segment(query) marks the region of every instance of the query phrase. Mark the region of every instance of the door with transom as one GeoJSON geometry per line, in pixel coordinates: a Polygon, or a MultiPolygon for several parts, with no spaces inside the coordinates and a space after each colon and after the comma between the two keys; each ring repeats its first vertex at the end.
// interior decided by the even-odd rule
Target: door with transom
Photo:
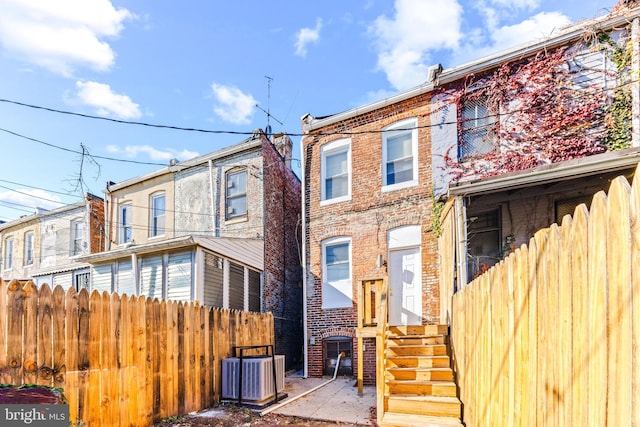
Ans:
{"type": "Polygon", "coordinates": [[[415,247],[389,251],[388,273],[389,287],[389,325],[420,325],[422,322],[422,292],[420,247],[415,247]]]}

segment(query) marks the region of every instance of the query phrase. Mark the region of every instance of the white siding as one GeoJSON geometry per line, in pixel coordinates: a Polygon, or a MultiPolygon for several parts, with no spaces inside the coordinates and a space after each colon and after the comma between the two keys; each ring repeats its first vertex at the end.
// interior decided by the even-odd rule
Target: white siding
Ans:
{"type": "Polygon", "coordinates": [[[167,269],[167,299],[186,301],[191,300],[192,266],[192,251],[184,252],[170,254],[167,269]]]}
{"type": "Polygon", "coordinates": [[[163,259],[162,255],[141,258],[141,270],[140,274],[141,278],[140,283],[141,289],[140,294],[148,297],[162,299],[163,295],[163,259]]]}
{"type": "Polygon", "coordinates": [[[112,292],[112,268],[111,264],[105,264],[103,265],[96,265],[92,267],[91,282],[91,291],[96,290],[100,292],[105,291],[112,292]]]}
{"type": "Polygon", "coordinates": [[[126,261],[119,261],[117,265],[116,286],[116,291],[120,295],[137,295],[136,288],[135,280],[134,280],[132,264],[131,259],[126,261]]]}

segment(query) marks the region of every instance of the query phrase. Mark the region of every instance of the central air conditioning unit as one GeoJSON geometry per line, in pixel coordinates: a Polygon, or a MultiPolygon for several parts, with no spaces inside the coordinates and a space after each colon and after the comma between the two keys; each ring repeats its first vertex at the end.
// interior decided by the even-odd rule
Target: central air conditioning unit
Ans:
{"type": "MultiPolygon", "coordinates": [[[[242,358],[242,401],[262,402],[271,398],[275,397],[276,391],[274,385],[273,364],[271,356],[247,356],[242,358]]],[[[240,370],[240,358],[235,357],[222,360],[222,398],[239,400],[240,370]]],[[[279,394],[284,389],[285,367],[285,355],[275,355],[276,377],[277,390],[279,394]]]]}

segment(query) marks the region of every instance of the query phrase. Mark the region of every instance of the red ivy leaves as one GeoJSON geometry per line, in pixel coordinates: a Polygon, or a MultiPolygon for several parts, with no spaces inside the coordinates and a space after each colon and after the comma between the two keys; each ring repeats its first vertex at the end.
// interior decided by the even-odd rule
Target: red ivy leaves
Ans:
{"type": "MultiPolygon", "coordinates": [[[[478,77],[471,75],[458,85],[440,89],[440,93],[457,105],[459,113],[464,101],[486,97],[489,111],[500,112],[493,134],[499,136],[499,146],[490,153],[468,157],[461,162],[449,155],[443,156],[447,170],[456,179],[468,176],[485,176],[527,169],[543,164],[552,163],[604,152],[606,148],[601,142],[606,132],[604,124],[606,108],[611,101],[610,97],[598,84],[598,78],[604,77],[601,70],[590,70],[578,64],[574,57],[574,50],[564,47],[551,52],[540,52],[534,57],[518,62],[504,64],[491,73],[478,77]],[[591,80],[584,77],[589,72],[591,80]]],[[[462,125],[457,131],[461,135],[462,125]]]]}

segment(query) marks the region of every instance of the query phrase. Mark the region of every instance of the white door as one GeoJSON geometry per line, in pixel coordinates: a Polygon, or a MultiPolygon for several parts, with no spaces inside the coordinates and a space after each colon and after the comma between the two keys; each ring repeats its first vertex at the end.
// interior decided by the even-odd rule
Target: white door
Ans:
{"type": "Polygon", "coordinates": [[[420,325],[422,322],[422,293],[420,247],[407,249],[390,251],[389,256],[389,325],[420,325]]]}

